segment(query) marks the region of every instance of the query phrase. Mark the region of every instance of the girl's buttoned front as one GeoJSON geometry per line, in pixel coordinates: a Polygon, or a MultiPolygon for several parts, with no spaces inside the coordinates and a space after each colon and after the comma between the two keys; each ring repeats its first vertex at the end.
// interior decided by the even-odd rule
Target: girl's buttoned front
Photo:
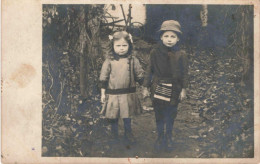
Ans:
{"type": "Polygon", "coordinates": [[[128,88],[130,83],[130,78],[129,63],[129,59],[127,58],[122,58],[117,61],[118,60],[112,60],[110,61],[111,67],[111,71],[109,79],[108,88],[109,89],[115,89],[128,88]]]}

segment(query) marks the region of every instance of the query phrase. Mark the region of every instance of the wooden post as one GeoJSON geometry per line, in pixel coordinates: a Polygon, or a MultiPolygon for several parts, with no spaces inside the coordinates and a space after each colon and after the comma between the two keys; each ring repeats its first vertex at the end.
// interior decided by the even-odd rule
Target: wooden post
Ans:
{"type": "Polygon", "coordinates": [[[202,5],[202,10],[200,12],[200,16],[202,24],[202,27],[206,27],[207,26],[208,16],[208,10],[207,5],[203,4],[205,5],[202,5]]]}

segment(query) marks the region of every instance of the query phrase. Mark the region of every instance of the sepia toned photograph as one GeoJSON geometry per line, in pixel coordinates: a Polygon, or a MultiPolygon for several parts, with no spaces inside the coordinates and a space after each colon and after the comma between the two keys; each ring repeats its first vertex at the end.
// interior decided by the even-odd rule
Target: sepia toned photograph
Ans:
{"type": "Polygon", "coordinates": [[[4,0],[0,2],[1,10],[1,163],[69,164],[102,163],[124,164],[145,163],[153,164],[162,163],[169,164],[178,163],[209,164],[214,163],[237,164],[247,163],[258,164],[260,160],[259,152],[260,94],[260,32],[260,2],[256,0],[232,0],[228,1],[218,0],[159,0],[134,0],[130,1],[114,0],[72,0],[4,0]]]}
{"type": "Polygon", "coordinates": [[[196,4],[115,4],[42,4],[42,124],[41,157],[98,157],[121,158],[249,158],[254,158],[254,37],[254,5],[196,4]]]}

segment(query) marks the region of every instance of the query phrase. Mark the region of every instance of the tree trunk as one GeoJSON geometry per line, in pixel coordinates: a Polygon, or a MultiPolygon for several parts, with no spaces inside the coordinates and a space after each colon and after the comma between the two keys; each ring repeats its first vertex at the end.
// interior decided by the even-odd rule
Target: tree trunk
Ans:
{"type": "Polygon", "coordinates": [[[87,96],[87,90],[86,92],[88,70],[89,70],[88,65],[86,61],[87,57],[88,57],[86,53],[84,53],[86,46],[86,34],[85,19],[85,11],[83,7],[81,7],[80,10],[79,21],[80,19],[79,26],[80,30],[79,41],[80,62],[80,92],[82,97],[86,98],[87,96]]]}
{"type": "MultiPolygon", "coordinates": [[[[92,71],[97,69],[96,63],[96,59],[99,52],[100,36],[99,37],[100,31],[100,20],[96,14],[94,17],[90,14],[86,14],[85,10],[82,6],[80,16],[80,35],[79,39],[80,45],[80,54],[81,52],[80,59],[80,89],[81,95],[85,98],[86,98],[92,95],[92,86],[89,85],[89,76],[94,76],[93,75],[89,75],[94,72],[92,71]]],[[[93,7],[99,7],[97,6],[90,6],[93,7]]],[[[92,9],[87,9],[90,10],[92,9]]]]}
{"type": "Polygon", "coordinates": [[[249,25],[248,21],[249,17],[249,13],[248,8],[242,8],[241,17],[242,15],[241,27],[242,31],[241,38],[242,44],[241,49],[242,47],[241,55],[243,63],[243,67],[242,76],[241,85],[244,86],[245,86],[245,82],[247,79],[249,75],[249,71],[251,63],[249,53],[250,55],[249,49],[250,45],[249,44],[249,36],[246,32],[248,29],[249,31],[249,25]]]}

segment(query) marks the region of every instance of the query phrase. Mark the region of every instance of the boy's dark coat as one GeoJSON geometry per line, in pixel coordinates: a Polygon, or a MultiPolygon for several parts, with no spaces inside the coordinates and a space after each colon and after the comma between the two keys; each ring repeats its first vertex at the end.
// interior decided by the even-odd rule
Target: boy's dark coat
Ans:
{"type": "Polygon", "coordinates": [[[172,91],[172,95],[170,103],[172,105],[177,105],[179,102],[179,96],[182,89],[183,88],[187,88],[188,84],[188,61],[186,53],[184,50],[175,50],[168,48],[162,44],[161,43],[156,45],[153,49],[150,54],[150,59],[148,64],[146,70],[144,78],[144,84],[142,84],[146,87],[151,87],[151,96],[153,97],[154,92],[156,86],[158,82],[166,82],[171,83],[173,84],[172,91]]]}

